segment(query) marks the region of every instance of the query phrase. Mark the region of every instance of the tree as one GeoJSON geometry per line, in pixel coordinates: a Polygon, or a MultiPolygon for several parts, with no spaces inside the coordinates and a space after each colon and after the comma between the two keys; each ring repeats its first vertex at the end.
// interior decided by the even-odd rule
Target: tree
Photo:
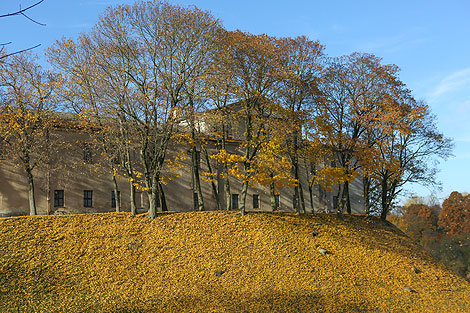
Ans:
{"type": "Polygon", "coordinates": [[[359,53],[354,54],[331,60],[329,65],[326,69],[320,87],[322,96],[317,103],[317,113],[316,122],[321,140],[332,152],[331,163],[337,168],[336,173],[341,175],[336,178],[341,182],[342,190],[338,187],[338,198],[341,194],[339,213],[345,208],[351,214],[351,207],[349,195],[349,184],[359,175],[360,159],[358,152],[364,149],[368,144],[363,138],[367,130],[373,125],[380,125],[373,121],[381,118],[384,98],[391,88],[397,84],[396,76],[397,68],[391,65],[381,65],[381,59],[371,54],[359,53]]]}
{"type": "Polygon", "coordinates": [[[0,63],[0,94],[1,98],[0,107],[1,120],[0,127],[0,137],[5,145],[4,150],[7,158],[12,160],[24,169],[28,190],[30,215],[37,214],[35,195],[34,174],[42,159],[47,158],[49,151],[48,147],[53,129],[53,112],[56,108],[57,104],[55,91],[60,84],[58,77],[51,72],[43,70],[41,66],[35,63],[37,57],[29,53],[22,53],[11,56],[8,63],[0,63]]]}
{"type": "Polygon", "coordinates": [[[414,100],[411,96],[406,94],[400,105],[400,113],[395,111],[394,119],[398,118],[399,122],[388,123],[388,129],[384,134],[383,139],[377,141],[377,148],[380,154],[374,175],[378,188],[377,198],[380,206],[380,218],[385,219],[398,195],[402,192],[404,186],[408,183],[418,183],[430,186],[437,186],[436,176],[438,160],[445,159],[451,155],[452,142],[437,130],[434,117],[429,111],[427,106],[414,100]]]}
{"type": "Polygon", "coordinates": [[[242,168],[232,172],[242,181],[241,200],[240,211],[243,216],[246,211],[246,197],[250,181],[256,171],[252,168],[252,164],[263,143],[268,140],[269,120],[276,108],[276,104],[271,99],[279,82],[280,56],[277,39],[264,35],[253,35],[238,31],[230,33],[230,52],[233,58],[230,69],[233,73],[233,86],[236,99],[240,108],[235,114],[236,118],[242,121],[243,133],[243,143],[240,147],[241,155],[233,161],[242,163],[242,168]]]}
{"type": "MultiPolygon", "coordinates": [[[[204,119],[216,140],[218,153],[225,156],[227,149],[227,141],[233,136],[231,135],[233,120],[231,117],[234,113],[231,104],[235,96],[235,80],[234,72],[231,70],[233,66],[233,60],[230,47],[231,43],[231,37],[230,33],[222,29],[220,29],[217,35],[215,48],[209,68],[205,76],[204,87],[204,93],[209,106],[214,109],[204,112],[204,119]]],[[[229,166],[228,162],[224,162],[225,158],[219,159],[223,166],[224,190],[226,202],[225,207],[226,210],[231,210],[231,193],[229,177],[229,166]]],[[[210,164],[209,159],[207,154],[207,150],[203,149],[208,166],[210,164]]],[[[215,160],[216,155],[210,157],[215,160]]]]}
{"type": "Polygon", "coordinates": [[[465,196],[458,192],[454,191],[448,198],[444,200],[439,218],[438,225],[444,228],[448,235],[453,235],[470,234],[470,195],[465,196]]]}
{"type": "Polygon", "coordinates": [[[406,233],[417,240],[422,243],[426,233],[432,231],[436,231],[437,227],[438,217],[435,211],[427,205],[423,204],[411,204],[405,207],[405,212],[401,218],[400,227],[406,233]]]}
{"type": "MultiPolygon", "coordinates": [[[[86,75],[96,75],[90,71],[97,71],[98,79],[103,78],[105,91],[113,95],[106,104],[112,107],[111,112],[119,117],[120,122],[126,121],[127,125],[132,125],[133,136],[136,140],[140,154],[140,165],[150,205],[148,218],[155,219],[158,197],[164,204],[164,194],[161,185],[164,179],[162,172],[165,166],[168,146],[174,131],[174,127],[181,117],[182,106],[189,101],[184,101],[188,87],[193,86],[193,82],[200,79],[201,69],[207,61],[214,44],[214,38],[219,28],[219,22],[208,13],[195,8],[189,9],[162,2],[139,2],[132,6],[127,5],[108,8],[90,35],[83,37],[91,49],[94,68],[88,69],[86,75]]],[[[65,46],[63,41],[59,46],[65,46]]]]}
{"type": "MultiPolygon", "coordinates": [[[[67,40],[58,41],[53,47],[48,50],[49,61],[63,72],[64,80],[60,94],[62,101],[67,104],[68,109],[77,113],[81,121],[81,130],[85,132],[88,138],[87,145],[103,152],[102,158],[96,164],[95,169],[102,169],[103,165],[111,174],[115,195],[119,194],[116,177],[118,168],[115,161],[119,160],[127,175],[130,186],[130,201],[132,214],[136,215],[136,202],[135,198],[136,184],[133,161],[130,156],[134,147],[131,139],[132,126],[128,118],[118,108],[129,103],[130,96],[125,93],[129,84],[129,79],[112,71],[113,63],[120,61],[109,57],[98,63],[97,58],[103,57],[90,36],[82,34],[77,41],[67,40]]],[[[116,210],[120,210],[120,204],[119,197],[116,197],[116,210]]]]}
{"type": "MultiPolygon", "coordinates": [[[[301,151],[305,149],[304,145],[311,144],[304,140],[305,128],[307,124],[306,119],[311,117],[308,111],[312,109],[315,99],[318,93],[318,85],[321,72],[321,61],[323,46],[303,36],[295,38],[284,38],[281,42],[282,53],[285,54],[282,60],[284,74],[281,80],[278,92],[279,98],[283,109],[282,114],[288,123],[283,126],[289,126],[283,129],[288,133],[286,140],[287,154],[292,164],[292,169],[294,173],[294,178],[297,182],[294,189],[296,201],[300,201],[296,206],[299,214],[301,209],[305,212],[305,204],[302,185],[299,178],[301,151]]],[[[312,195],[311,188],[310,189],[310,195],[312,195]]]]}

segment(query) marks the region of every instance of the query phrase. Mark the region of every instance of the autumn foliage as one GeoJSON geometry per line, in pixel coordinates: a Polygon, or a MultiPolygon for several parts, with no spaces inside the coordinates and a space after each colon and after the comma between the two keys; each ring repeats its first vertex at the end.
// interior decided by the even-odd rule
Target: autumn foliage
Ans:
{"type": "Polygon", "coordinates": [[[164,213],[152,222],[140,215],[133,217],[128,213],[89,214],[85,215],[0,218],[0,312],[253,312],[467,312],[470,305],[470,284],[447,269],[394,227],[372,217],[358,216],[346,216],[341,220],[336,215],[320,214],[299,216],[283,213],[253,213],[242,217],[236,212],[211,212],[164,213]],[[328,251],[324,256],[319,252],[320,248],[328,251]]]}
{"type": "Polygon", "coordinates": [[[468,203],[469,196],[457,192],[453,192],[443,203],[441,208],[438,204],[430,205],[423,203],[419,198],[411,199],[411,203],[418,199],[418,202],[403,206],[399,215],[393,214],[389,216],[389,220],[395,224],[409,236],[414,239],[423,246],[426,250],[460,275],[470,281],[470,268],[469,264],[470,254],[470,230],[468,226],[468,203]]]}
{"type": "Polygon", "coordinates": [[[439,226],[443,227],[449,235],[470,234],[470,195],[463,195],[458,192],[452,192],[450,196],[443,202],[442,206],[442,210],[439,216],[439,226]]]}
{"type": "MultiPolygon", "coordinates": [[[[240,194],[240,212],[245,215],[248,187],[256,185],[269,188],[272,205],[280,186],[294,188],[295,206],[298,214],[307,212],[305,197],[310,199],[312,212],[322,210],[327,206],[314,207],[314,189],[336,200],[334,211],[352,213],[351,185],[362,180],[363,203],[367,214],[379,214],[384,220],[407,183],[437,185],[435,163],[451,154],[452,142],[437,130],[435,119],[424,102],[417,101],[400,77],[398,65],[384,63],[381,58],[372,54],[355,52],[341,57],[328,57],[322,44],[307,37],[283,38],[262,34],[225,30],[220,21],[207,12],[194,7],[184,7],[161,1],[138,1],[132,5],[120,5],[108,7],[93,28],[75,39],[62,38],[46,51],[48,60],[59,74],[47,76],[60,79],[58,84],[44,80],[43,90],[54,87],[54,93],[67,110],[75,113],[87,124],[100,128],[100,132],[90,131],[90,142],[108,162],[104,167],[112,174],[115,193],[119,190],[115,178],[121,174],[129,180],[131,211],[136,214],[136,188],[147,192],[150,218],[156,218],[158,203],[166,210],[165,183],[178,176],[170,174],[177,165],[179,156],[169,156],[173,144],[186,145],[191,154],[192,189],[197,195],[197,210],[205,210],[201,181],[201,176],[210,182],[217,209],[230,209],[231,187],[228,178],[233,176],[242,183],[240,194]],[[222,206],[219,190],[215,160],[222,166],[226,204],[222,206]],[[227,148],[227,140],[237,139],[238,145],[232,149],[227,148]],[[207,149],[209,139],[215,143],[213,152],[207,149]],[[209,171],[201,171],[201,156],[209,171]],[[136,152],[139,158],[130,158],[136,152]]],[[[28,73],[20,66],[9,67],[2,63],[2,87],[24,80],[28,73]]],[[[17,88],[28,105],[36,102],[28,86],[19,84],[17,88]]],[[[7,87],[2,88],[2,107],[17,100],[7,87]]],[[[29,178],[31,205],[31,214],[35,214],[33,182],[29,178]]],[[[8,130],[0,129],[1,139],[9,137],[8,130]]],[[[32,63],[27,68],[40,68],[32,63]]],[[[25,172],[32,172],[26,164],[25,172]]]]}

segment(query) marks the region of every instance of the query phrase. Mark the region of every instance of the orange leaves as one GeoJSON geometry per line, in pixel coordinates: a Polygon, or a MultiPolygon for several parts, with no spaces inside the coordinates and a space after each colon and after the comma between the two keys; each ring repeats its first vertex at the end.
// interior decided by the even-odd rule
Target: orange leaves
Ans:
{"type": "Polygon", "coordinates": [[[452,192],[450,196],[446,199],[444,201],[442,205],[442,209],[439,215],[439,226],[444,227],[447,232],[451,235],[464,234],[470,234],[470,195],[464,195],[458,192],[452,192]]]}

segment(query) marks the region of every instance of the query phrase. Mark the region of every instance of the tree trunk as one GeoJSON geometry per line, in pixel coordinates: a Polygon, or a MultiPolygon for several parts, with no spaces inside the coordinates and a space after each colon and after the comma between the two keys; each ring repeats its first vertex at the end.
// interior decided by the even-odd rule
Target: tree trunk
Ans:
{"type": "Polygon", "coordinates": [[[114,169],[114,166],[113,168],[113,172],[112,179],[114,191],[115,207],[115,212],[120,212],[121,210],[121,205],[120,198],[117,181],[114,169]]]}
{"type": "Polygon", "coordinates": [[[28,163],[25,167],[27,177],[28,187],[28,195],[29,203],[30,215],[37,215],[37,211],[35,199],[34,187],[34,183],[32,171],[32,170],[28,163]]]}
{"type": "Polygon", "coordinates": [[[226,201],[226,210],[228,211],[232,209],[231,206],[231,191],[229,178],[228,173],[228,167],[225,163],[224,165],[224,172],[225,180],[224,185],[226,201]]]}
{"type": "MultiPolygon", "coordinates": [[[[229,176],[227,163],[225,162],[223,165],[224,185],[224,189],[226,201],[226,205],[225,209],[228,211],[232,209],[231,206],[231,194],[229,176]]],[[[222,149],[226,151],[226,139],[227,133],[224,122],[223,124],[222,122],[222,149]]]]}
{"type": "Polygon", "coordinates": [[[299,189],[300,199],[300,203],[302,210],[302,211],[305,215],[306,211],[305,202],[303,192],[302,184],[299,181],[299,189]]]}
{"type": "Polygon", "coordinates": [[[365,212],[368,216],[370,213],[370,194],[369,196],[370,188],[370,178],[364,176],[363,179],[363,194],[365,210],[365,212]]]}
{"type": "MultiPolygon", "coordinates": [[[[382,179],[381,194],[381,213],[380,218],[385,221],[388,213],[388,207],[387,203],[388,201],[387,194],[388,188],[387,179],[382,179]]],[[[388,175],[388,172],[387,171],[385,177],[389,176],[388,175]]]]}
{"type": "Polygon", "coordinates": [[[300,215],[300,210],[299,199],[299,195],[298,186],[297,184],[294,188],[294,205],[296,212],[296,213],[300,215]]]}
{"type": "Polygon", "coordinates": [[[130,205],[131,213],[134,217],[137,213],[136,202],[136,187],[135,187],[133,179],[130,179],[130,205]]]}
{"type": "MultiPolygon", "coordinates": [[[[216,210],[220,210],[221,205],[219,195],[217,189],[218,186],[216,186],[212,177],[211,178],[211,183],[212,191],[216,201],[216,210]]],[[[203,151],[208,168],[210,174],[214,174],[213,173],[212,167],[210,163],[210,159],[206,148],[204,145],[201,145],[201,150],[203,151]]]]}
{"type": "Polygon", "coordinates": [[[246,199],[248,187],[248,182],[243,182],[241,194],[241,199],[240,212],[243,217],[246,213],[246,199]]]}
{"type": "Polygon", "coordinates": [[[299,176],[299,168],[297,158],[296,156],[293,163],[294,171],[294,177],[297,181],[298,185],[294,187],[295,194],[295,198],[296,204],[297,214],[300,214],[302,210],[305,214],[305,203],[304,201],[302,188],[299,176]]]}
{"type": "Polygon", "coordinates": [[[348,214],[351,214],[351,207],[349,189],[349,183],[347,180],[343,185],[343,191],[342,193],[341,206],[343,210],[345,206],[348,214]]]}
{"type": "MultiPolygon", "coordinates": [[[[200,182],[199,167],[199,163],[201,162],[198,162],[196,146],[194,143],[191,150],[192,161],[192,165],[194,182],[194,188],[198,198],[198,204],[197,202],[198,207],[194,209],[201,211],[205,210],[204,209],[204,204],[202,192],[200,182]]],[[[193,140],[195,140],[195,135],[193,129],[192,134],[193,140]]]]}
{"type": "Polygon", "coordinates": [[[130,190],[130,207],[131,213],[134,217],[137,213],[136,198],[136,188],[134,184],[135,183],[132,164],[130,154],[130,149],[128,143],[130,143],[127,130],[124,126],[122,117],[120,115],[119,122],[120,128],[120,132],[122,137],[125,141],[123,155],[123,160],[122,164],[126,170],[128,175],[130,190]]]}
{"type": "Polygon", "coordinates": [[[151,181],[151,183],[148,178],[147,181],[147,185],[146,187],[148,188],[147,193],[149,201],[149,210],[148,217],[153,220],[156,216],[157,208],[158,186],[158,179],[154,176],[151,181]]]}
{"type": "MultiPolygon", "coordinates": [[[[276,211],[278,208],[276,207],[275,194],[275,186],[274,182],[271,182],[270,185],[270,198],[272,211],[276,211]]],[[[272,172],[270,175],[272,179],[273,175],[272,172]]]]}
{"type": "MultiPolygon", "coordinates": [[[[387,183],[388,179],[383,179],[382,184],[382,199],[381,203],[382,209],[380,218],[385,221],[392,205],[392,201],[396,195],[395,193],[398,182],[397,180],[393,180],[390,184],[390,187],[387,183]]],[[[388,176],[388,171],[386,176],[387,178],[388,176]]]]}
{"type": "Polygon", "coordinates": [[[50,185],[51,175],[49,167],[47,170],[46,177],[46,214],[49,215],[50,215],[51,201],[50,200],[50,185]]]}
{"type": "Polygon", "coordinates": [[[315,213],[314,210],[313,195],[313,189],[311,184],[308,184],[309,194],[310,201],[311,207],[311,212],[314,213],[315,213]]]}
{"type": "MultiPolygon", "coordinates": [[[[314,213],[313,193],[313,178],[311,178],[309,173],[308,166],[306,159],[304,159],[304,165],[307,181],[308,186],[310,203],[311,207],[311,212],[314,213]]],[[[313,166],[312,165],[311,167],[312,175],[314,170],[313,166]]]]}
{"type": "Polygon", "coordinates": [[[162,211],[164,212],[168,211],[167,202],[166,204],[166,199],[162,184],[160,182],[159,185],[159,191],[158,189],[159,194],[158,194],[160,201],[162,211]]]}
{"type": "MultiPolygon", "coordinates": [[[[338,201],[337,199],[336,203],[333,203],[334,208],[333,209],[337,211],[338,217],[341,218],[343,217],[343,210],[342,206],[338,203],[338,201]]],[[[337,198],[338,200],[341,193],[341,185],[338,185],[338,193],[337,191],[336,200],[337,198]]]]}

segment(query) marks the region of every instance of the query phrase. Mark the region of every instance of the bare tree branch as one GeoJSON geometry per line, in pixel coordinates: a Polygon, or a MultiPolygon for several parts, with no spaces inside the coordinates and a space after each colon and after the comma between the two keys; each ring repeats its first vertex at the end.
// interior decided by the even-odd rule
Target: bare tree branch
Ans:
{"type": "Polygon", "coordinates": [[[24,13],[21,13],[22,17],[23,16],[34,23],[35,23],[41,26],[46,26],[46,24],[42,23],[39,22],[31,18],[24,13]]]}
{"type": "MultiPolygon", "coordinates": [[[[25,12],[42,3],[45,0],[41,0],[23,9],[20,8],[18,11],[1,15],[0,14],[0,18],[15,16],[20,15],[31,21],[36,24],[40,25],[41,26],[46,26],[46,24],[42,23],[39,22],[28,16],[25,12]]],[[[10,56],[17,54],[34,49],[40,46],[40,44],[38,44],[32,47],[24,49],[11,53],[7,53],[3,54],[3,47],[12,43],[13,42],[8,42],[6,43],[0,43],[0,62],[4,62],[2,60],[10,56]]]]}
{"type": "Polygon", "coordinates": [[[2,56],[1,54],[0,56],[0,60],[1,60],[7,57],[17,54],[31,50],[36,48],[40,46],[42,44],[38,44],[34,46],[26,49],[21,50],[11,53],[7,54],[2,56]]]}
{"type": "Polygon", "coordinates": [[[45,0],[40,0],[34,4],[24,9],[21,9],[15,12],[5,14],[1,15],[0,14],[0,18],[9,17],[19,15],[24,15],[24,11],[25,12],[30,9],[38,5],[44,1],[45,0]]]}

